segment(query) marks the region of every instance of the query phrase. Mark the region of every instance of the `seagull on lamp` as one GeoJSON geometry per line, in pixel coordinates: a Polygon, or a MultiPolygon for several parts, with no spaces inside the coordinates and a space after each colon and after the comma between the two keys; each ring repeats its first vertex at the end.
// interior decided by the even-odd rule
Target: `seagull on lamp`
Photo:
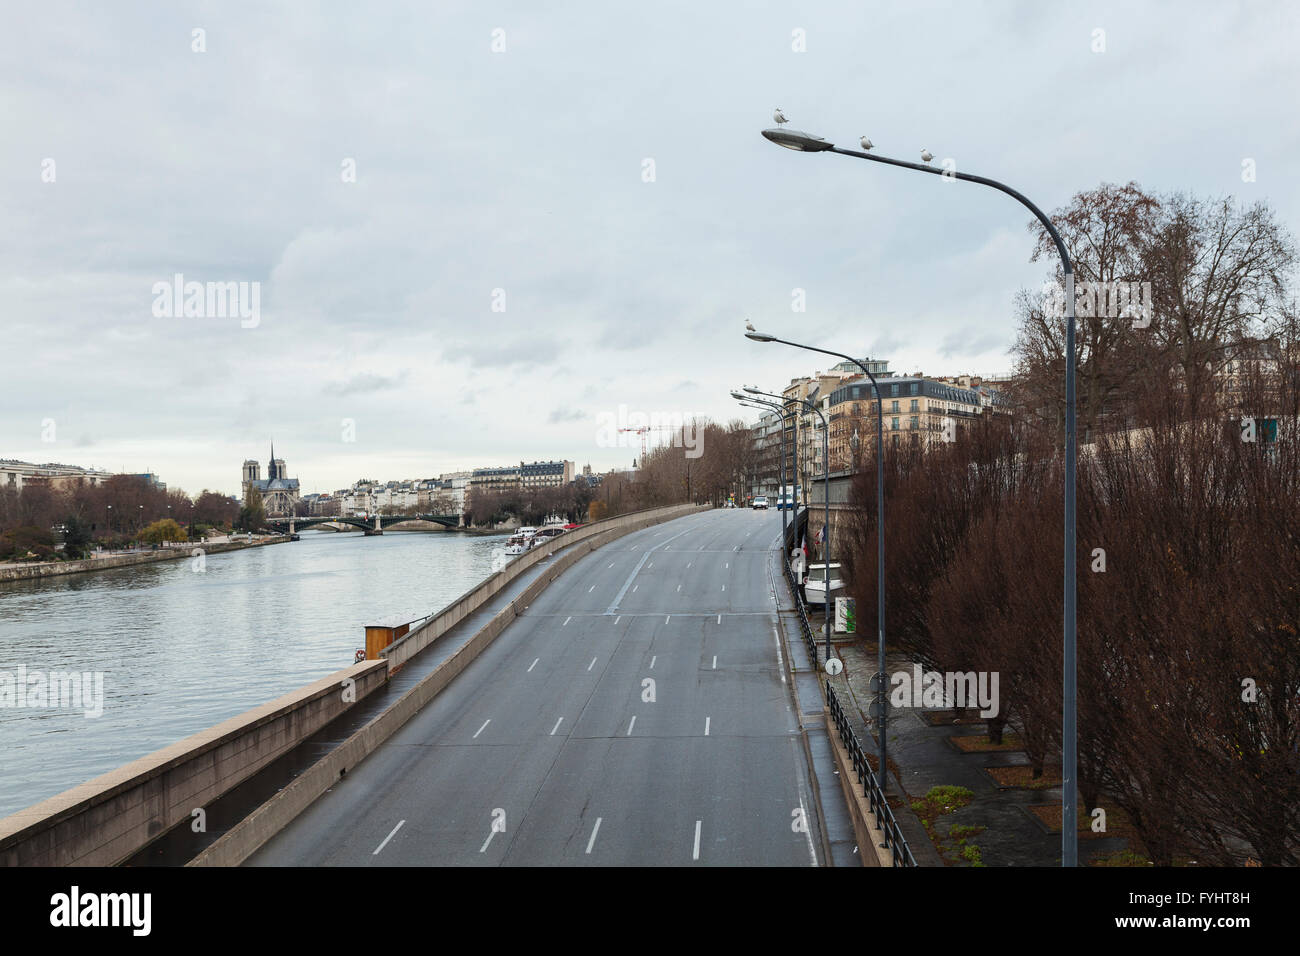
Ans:
{"type": "Polygon", "coordinates": [[[782,125],[789,122],[787,118],[779,107],[774,110],[773,117],[778,126],[782,125]]]}
{"type": "Polygon", "coordinates": [[[921,153],[921,157],[924,162],[929,163],[934,158],[932,153],[926,148],[922,148],[921,153]]]}
{"type": "Polygon", "coordinates": [[[750,320],[746,318],[745,326],[748,331],[756,331],[750,320]]]}
{"type": "Polygon", "coordinates": [[[874,145],[869,138],[864,135],[859,140],[864,151],[870,151],[874,145]]]}

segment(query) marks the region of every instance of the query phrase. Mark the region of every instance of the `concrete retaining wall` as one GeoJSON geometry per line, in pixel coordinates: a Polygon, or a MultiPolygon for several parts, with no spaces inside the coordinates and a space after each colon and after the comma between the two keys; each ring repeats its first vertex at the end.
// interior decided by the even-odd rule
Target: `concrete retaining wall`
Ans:
{"type": "Polygon", "coordinates": [[[344,700],[341,683],[352,679],[357,702],[387,681],[387,661],[370,661],[354,665],[17,813],[0,820],[0,866],[108,866],[124,861],[152,840],[248,778],[354,705],[344,700]]]}
{"type": "Polygon", "coordinates": [[[464,645],[393,704],[225,834],[187,865],[194,866],[238,866],[290,823],[340,778],[344,771],[357,765],[424,707],[476,658],[553,580],[593,550],[631,532],[707,508],[700,506],[681,506],[623,516],[591,526],[594,530],[581,539],[568,537],[565,554],[487,623],[464,645]]]}

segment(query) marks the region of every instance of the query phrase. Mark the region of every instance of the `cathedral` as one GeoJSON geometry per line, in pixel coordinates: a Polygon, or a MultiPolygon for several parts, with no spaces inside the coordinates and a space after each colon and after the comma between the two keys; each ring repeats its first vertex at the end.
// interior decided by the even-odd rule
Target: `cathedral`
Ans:
{"type": "Polygon", "coordinates": [[[298,479],[288,477],[284,460],[275,457],[272,443],[270,460],[268,468],[268,477],[264,480],[260,478],[260,464],[255,460],[246,460],[243,465],[242,490],[245,499],[250,491],[256,489],[261,495],[265,512],[268,516],[292,514],[294,505],[300,498],[300,487],[298,479]]]}

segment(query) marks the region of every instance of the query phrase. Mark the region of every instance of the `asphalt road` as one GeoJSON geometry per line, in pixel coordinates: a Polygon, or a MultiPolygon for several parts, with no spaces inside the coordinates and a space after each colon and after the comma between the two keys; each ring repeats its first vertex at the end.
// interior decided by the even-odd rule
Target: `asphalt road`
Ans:
{"type": "Polygon", "coordinates": [[[768,550],[780,535],[778,513],[737,509],[707,512],[634,533],[590,554],[562,576],[426,708],[254,856],[249,865],[816,865],[821,862],[820,816],[810,795],[807,766],[775,633],[774,570],[768,550]]]}

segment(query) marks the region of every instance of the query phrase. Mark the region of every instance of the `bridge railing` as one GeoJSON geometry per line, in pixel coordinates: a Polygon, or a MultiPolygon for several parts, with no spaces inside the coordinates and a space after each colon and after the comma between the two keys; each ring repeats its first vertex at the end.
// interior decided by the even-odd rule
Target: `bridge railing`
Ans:
{"type": "Polygon", "coordinates": [[[871,768],[860,745],[856,734],[840,704],[831,683],[827,679],[825,686],[827,703],[842,742],[848,753],[871,810],[884,837],[885,847],[891,851],[891,859],[893,867],[916,867],[917,863],[878,782],[878,778],[871,768]]]}

